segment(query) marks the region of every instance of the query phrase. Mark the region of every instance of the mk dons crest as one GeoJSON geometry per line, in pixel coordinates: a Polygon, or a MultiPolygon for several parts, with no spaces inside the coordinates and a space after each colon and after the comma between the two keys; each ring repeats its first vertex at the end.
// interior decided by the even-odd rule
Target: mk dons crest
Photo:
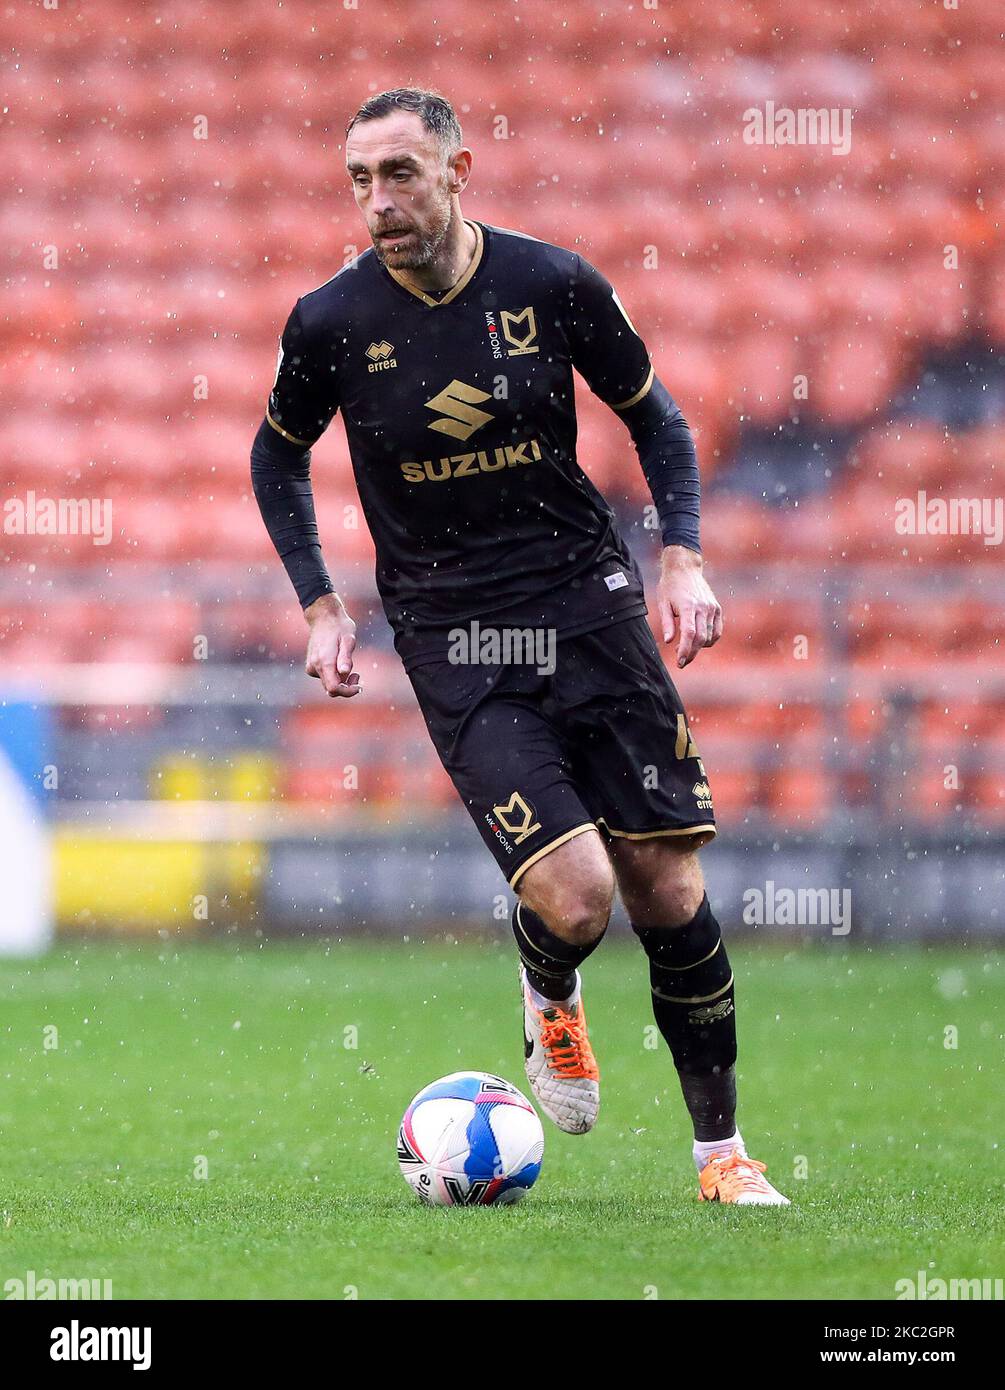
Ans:
{"type": "Polygon", "coordinates": [[[535,812],[529,804],[518,792],[514,792],[507,803],[493,806],[493,811],[504,831],[512,837],[515,844],[519,844],[542,827],[539,822],[535,822],[535,812]]]}
{"type": "Polygon", "coordinates": [[[535,315],[532,305],[519,312],[502,310],[499,315],[504,337],[508,345],[508,356],[533,354],[539,352],[539,347],[534,341],[538,335],[535,315]]]}

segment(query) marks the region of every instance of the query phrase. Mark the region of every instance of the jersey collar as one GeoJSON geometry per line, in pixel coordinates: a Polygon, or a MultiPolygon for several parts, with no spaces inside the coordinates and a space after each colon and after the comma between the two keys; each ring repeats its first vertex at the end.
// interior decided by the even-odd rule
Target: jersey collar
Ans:
{"type": "Polygon", "coordinates": [[[481,225],[465,217],[464,222],[474,230],[477,241],[475,252],[469,265],[461,277],[442,298],[437,299],[414,287],[403,279],[400,272],[385,266],[381,266],[402,288],[431,308],[438,308],[451,302],[464,290],[475,274],[482,262],[484,253],[484,237],[481,225]]]}

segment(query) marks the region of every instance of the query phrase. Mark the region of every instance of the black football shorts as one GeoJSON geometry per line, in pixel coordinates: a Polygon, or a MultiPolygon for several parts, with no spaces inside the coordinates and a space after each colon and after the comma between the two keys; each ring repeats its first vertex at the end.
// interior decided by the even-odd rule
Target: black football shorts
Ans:
{"type": "Polygon", "coordinates": [[[436,661],[414,667],[408,674],[439,757],[489,849],[514,888],[530,865],[572,837],[595,828],[608,837],[634,839],[716,833],[711,796],[703,765],[692,740],[682,704],[645,617],[634,617],[583,635],[557,639],[551,661],[485,664],[436,661]]]}

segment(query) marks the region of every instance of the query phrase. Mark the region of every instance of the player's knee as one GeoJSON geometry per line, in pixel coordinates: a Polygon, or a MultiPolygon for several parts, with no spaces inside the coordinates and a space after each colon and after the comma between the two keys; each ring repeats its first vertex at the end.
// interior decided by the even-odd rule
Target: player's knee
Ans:
{"type": "Polygon", "coordinates": [[[648,842],[645,850],[630,857],[622,854],[618,868],[619,885],[626,910],[633,925],[645,927],[677,928],[692,920],[704,897],[704,879],[699,859],[691,842],[674,845],[648,842]]]}
{"type": "Polygon", "coordinates": [[[595,880],[586,884],[577,885],[569,900],[562,904],[559,923],[551,929],[566,940],[577,945],[586,945],[598,940],[607,929],[613,903],[613,877],[609,882],[601,875],[595,880]]]}
{"type": "Polygon", "coordinates": [[[521,890],[521,898],[544,922],[552,933],[573,945],[587,945],[597,940],[606,930],[613,905],[614,879],[610,864],[598,840],[598,854],[579,854],[574,865],[560,860],[557,852],[534,866],[534,877],[529,874],[521,890]],[[548,866],[549,858],[556,861],[548,866]]]}
{"type": "Polygon", "coordinates": [[[700,906],[704,896],[704,884],[700,877],[688,875],[665,885],[660,902],[642,915],[646,920],[640,921],[640,925],[661,925],[670,930],[678,929],[689,923],[694,917],[700,906]]]}

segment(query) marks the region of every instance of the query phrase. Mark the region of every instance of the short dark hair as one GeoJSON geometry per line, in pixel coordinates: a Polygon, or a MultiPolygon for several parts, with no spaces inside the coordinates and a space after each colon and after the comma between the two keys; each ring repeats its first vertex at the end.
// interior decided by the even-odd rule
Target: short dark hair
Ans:
{"type": "Polygon", "coordinates": [[[410,87],[404,87],[384,91],[369,98],[361,105],[346,127],[347,139],[355,124],[383,117],[397,110],[413,111],[419,115],[425,129],[436,137],[445,160],[463,144],[461,127],[451,104],[447,98],[435,90],[410,87]]]}

